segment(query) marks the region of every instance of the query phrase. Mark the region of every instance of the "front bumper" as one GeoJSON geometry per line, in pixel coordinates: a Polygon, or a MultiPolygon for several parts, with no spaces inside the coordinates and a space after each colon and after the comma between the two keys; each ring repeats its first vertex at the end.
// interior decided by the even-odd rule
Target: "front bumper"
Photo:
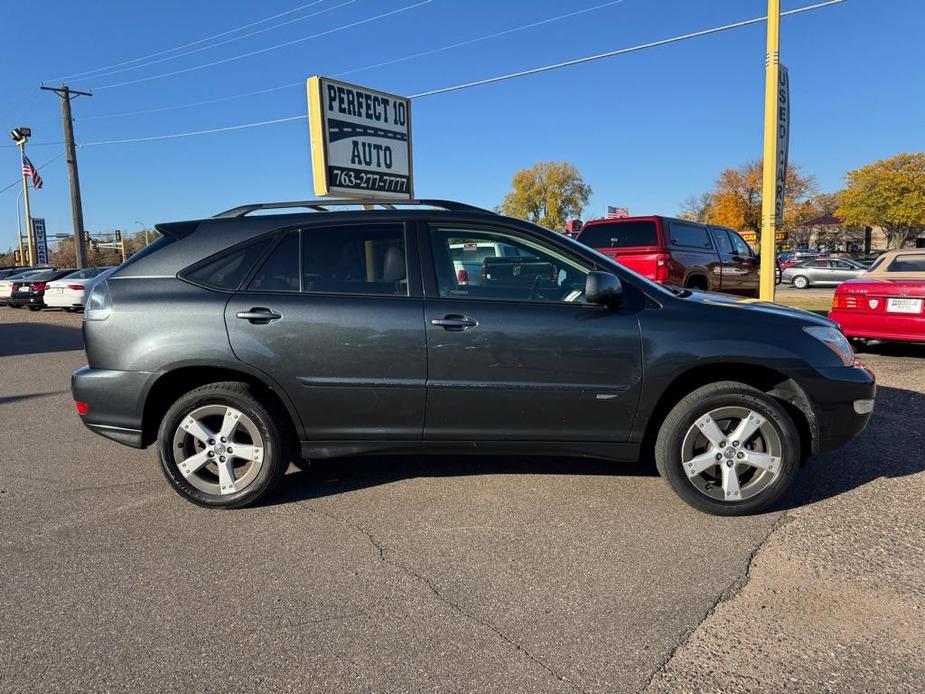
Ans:
{"type": "Polygon", "coordinates": [[[160,374],[155,372],[123,371],[95,369],[85,366],[72,373],[71,384],[72,395],[75,401],[86,403],[89,410],[81,418],[86,427],[100,435],[131,447],[143,448],[143,428],[145,399],[150,387],[160,374]]]}
{"type": "Polygon", "coordinates": [[[855,401],[874,400],[876,395],[876,383],[873,373],[861,366],[816,369],[816,377],[806,379],[802,383],[811,401],[817,436],[814,442],[814,453],[831,451],[844,445],[864,430],[870,421],[873,412],[859,414],[855,408],[855,401]]]}

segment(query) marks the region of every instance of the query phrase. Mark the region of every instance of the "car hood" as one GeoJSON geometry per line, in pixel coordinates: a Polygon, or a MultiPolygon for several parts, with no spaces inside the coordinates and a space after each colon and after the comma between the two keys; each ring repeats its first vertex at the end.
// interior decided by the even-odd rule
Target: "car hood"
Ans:
{"type": "Polygon", "coordinates": [[[806,325],[834,326],[837,324],[827,318],[811,312],[760,300],[713,292],[693,292],[690,296],[678,298],[682,301],[694,302],[702,305],[716,307],[733,311],[745,311],[752,315],[761,315],[771,319],[796,320],[806,325]]]}

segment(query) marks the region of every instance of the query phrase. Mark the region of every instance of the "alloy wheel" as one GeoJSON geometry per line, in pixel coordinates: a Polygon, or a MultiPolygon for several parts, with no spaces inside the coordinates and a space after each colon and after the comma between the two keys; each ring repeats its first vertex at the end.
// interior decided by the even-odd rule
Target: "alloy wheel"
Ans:
{"type": "Polygon", "coordinates": [[[777,430],[763,414],[745,407],[731,406],[714,409],[696,419],[687,431],[681,446],[682,466],[689,482],[701,493],[715,500],[730,502],[742,501],[757,495],[771,485],[779,475],[782,465],[782,442],[777,430]]]}
{"type": "Polygon", "coordinates": [[[233,407],[217,404],[197,407],[181,420],[173,435],[173,451],[174,461],[185,480],[201,491],[209,494],[226,495],[242,491],[255,480],[264,461],[264,441],[255,422],[246,414],[233,407]]]}

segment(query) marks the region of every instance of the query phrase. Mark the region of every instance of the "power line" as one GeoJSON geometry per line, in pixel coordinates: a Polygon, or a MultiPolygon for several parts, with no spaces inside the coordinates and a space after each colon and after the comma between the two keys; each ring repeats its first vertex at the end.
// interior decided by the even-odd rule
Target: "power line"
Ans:
{"type": "Polygon", "coordinates": [[[288,15],[317,4],[324,0],[313,0],[290,10],[253,22],[201,39],[185,44],[153,53],[148,55],[99,68],[52,79],[45,82],[54,82],[82,77],[120,67],[133,63],[142,61],[206,42],[288,15]]]}
{"type": "Polygon", "coordinates": [[[108,71],[93,76],[92,79],[104,77],[120,73],[149,67],[153,65],[183,57],[211,49],[273,30],[323,14],[327,13],[354,3],[357,0],[346,0],[345,2],[299,17],[280,23],[207,45],[198,47],[182,52],[141,63],[108,71]]]}
{"type": "MultiPolygon", "coordinates": [[[[358,68],[335,74],[335,78],[398,63],[453,49],[558,21],[589,12],[609,7],[623,2],[625,0],[613,0],[602,4],[492,33],[445,46],[358,68]]],[[[96,115],[75,119],[82,121],[141,115],[182,109],[223,102],[245,97],[260,95],[304,85],[304,80],[297,82],[228,96],[176,105],[109,114],[96,115]]]]}
{"type": "MultiPolygon", "coordinates": [[[[765,21],[768,17],[764,16],[647,43],[572,60],[438,89],[411,95],[409,99],[416,99],[540,73],[581,64],[648,48],[652,48],[747,26],[765,21]]],[[[78,146],[89,146],[171,139],[257,127],[299,120],[308,119],[307,114],[211,129],[154,136],[84,143],[78,146]]],[[[842,3],[846,0],[827,0],[827,1],[783,12],[780,16],[790,16],[842,3]]]]}
{"type": "MultiPolygon", "coordinates": [[[[62,152],[35,168],[41,169],[64,156],[65,156],[66,152],[62,152]]],[[[22,179],[18,178],[17,180],[0,190],[0,195],[13,187],[22,183],[22,179]]]]}
{"type": "Polygon", "coordinates": [[[434,0],[419,0],[418,2],[393,10],[314,34],[267,47],[251,51],[226,58],[186,68],[137,79],[95,87],[95,90],[111,89],[173,76],[203,69],[250,57],[293,45],[382,19],[393,15],[412,10],[419,7],[430,3],[434,0]]]}
{"type": "MultiPolygon", "coordinates": [[[[428,91],[412,95],[408,98],[420,98],[484,85],[559,69],[641,50],[665,45],[734,29],[766,21],[768,16],[764,16],[669,38],[572,60],[516,72],[452,86],[428,91]]],[[[826,0],[828,1],[780,13],[782,17],[818,9],[840,3],[845,0],[826,0]]]]}

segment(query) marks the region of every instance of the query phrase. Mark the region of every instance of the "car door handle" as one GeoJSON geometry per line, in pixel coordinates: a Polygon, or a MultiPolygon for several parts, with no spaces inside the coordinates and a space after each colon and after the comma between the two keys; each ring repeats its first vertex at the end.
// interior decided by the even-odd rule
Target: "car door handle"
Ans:
{"type": "Polygon", "coordinates": [[[431,325],[442,327],[446,330],[451,331],[461,331],[478,326],[478,321],[469,318],[461,315],[448,315],[441,319],[431,319],[431,325]]]}
{"type": "Polygon", "coordinates": [[[273,320],[277,320],[282,318],[281,314],[275,313],[271,309],[264,307],[254,307],[247,311],[241,311],[236,313],[236,318],[250,321],[253,324],[266,324],[273,320]]]}

